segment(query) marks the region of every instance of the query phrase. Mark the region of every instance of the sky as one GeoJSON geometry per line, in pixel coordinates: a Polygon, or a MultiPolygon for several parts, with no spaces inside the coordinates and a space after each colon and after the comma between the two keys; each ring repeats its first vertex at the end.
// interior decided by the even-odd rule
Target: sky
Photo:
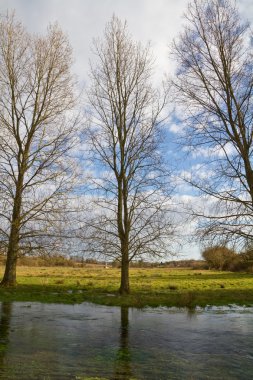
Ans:
{"type": "MultiPolygon", "coordinates": [[[[70,0],[0,0],[0,14],[4,15],[8,11],[15,10],[17,19],[21,20],[27,29],[33,33],[44,33],[49,23],[58,22],[61,28],[68,36],[73,49],[74,64],[73,69],[81,85],[87,86],[89,82],[88,72],[89,68],[89,60],[93,59],[91,47],[93,38],[102,37],[105,25],[114,14],[128,23],[128,28],[134,39],[140,41],[144,44],[151,42],[152,49],[155,60],[155,81],[158,82],[162,79],[164,74],[173,72],[175,65],[169,58],[169,48],[172,41],[180,32],[183,26],[183,13],[187,11],[188,0],[70,0]]],[[[252,22],[253,18],[253,0],[239,0],[237,3],[242,16],[252,22]]],[[[200,258],[200,250],[198,245],[186,243],[182,250],[183,258],[200,258]]],[[[177,134],[178,126],[173,119],[168,127],[172,136],[177,134]]],[[[190,190],[186,187],[181,187],[181,197],[191,196],[190,190]]]]}
{"type": "Polygon", "coordinates": [[[61,27],[68,35],[73,49],[73,53],[75,60],[74,69],[78,76],[80,81],[86,81],[89,65],[89,61],[92,57],[91,47],[93,38],[102,36],[106,22],[109,21],[113,14],[124,20],[127,20],[129,30],[134,39],[141,41],[145,44],[151,40],[157,67],[156,73],[161,73],[166,72],[168,68],[168,47],[172,40],[178,32],[183,21],[182,14],[186,8],[187,4],[187,0],[179,0],[175,1],[169,0],[71,0],[1,0],[0,5],[0,11],[2,15],[8,10],[15,9],[17,17],[23,22],[29,31],[43,33],[46,29],[49,23],[53,23],[57,21],[61,27]]]}

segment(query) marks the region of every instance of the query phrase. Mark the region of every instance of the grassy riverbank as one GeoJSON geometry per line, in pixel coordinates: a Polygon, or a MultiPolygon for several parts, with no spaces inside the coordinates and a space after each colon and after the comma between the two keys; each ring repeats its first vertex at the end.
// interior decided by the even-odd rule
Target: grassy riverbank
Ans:
{"type": "MultiPolygon", "coordinates": [[[[18,286],[13,289],[0,288],[0,301],[31,301],[65,303],[92,302],[107,305],[121,305],[137,307],[152,306],[185,306],[192,307],[196,306],[237,304],[242,305],[253,305],[253,274],[221,272],[202,270],[172,269],[161,268],[143,269],[131,269],[130,273],[131,295],[124,297],[118,295],[117,290],[119,286],[120,274],[120,269],[91,268],[37,267],[18,267],[18,286]]],[[[3,273],[3,268],[0,266],[0,277],[3,273]]]]}

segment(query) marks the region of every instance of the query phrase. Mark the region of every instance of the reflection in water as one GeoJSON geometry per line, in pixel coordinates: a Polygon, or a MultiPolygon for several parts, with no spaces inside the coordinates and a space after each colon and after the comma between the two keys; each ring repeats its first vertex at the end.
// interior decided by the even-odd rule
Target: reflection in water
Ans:
{"type": "Polygon", "coordinates": [[[197,315],[196,308],[194,307],[190,307],[186,309],[187,311],[187,317],[189,320],[194,319],[198,318],[197,317],[197,315]]]}
{"type": "Polygon", "coordinates": [[[11,304],[0,304],[0,380],[25,380],[32,379],[45,380],[62,379],[67,380],[97,378],[120,380],[136,379],[141,380],[162,380],[173,379],[182,380],[186,379],[245,380],[252,378],[253,368],[253,308],[227,308],[226,310],[217,308],[196,309],[195,313],[181,309],[156,308],[134,309],[101,306],[89,304],[69,305],[30,303],[15,302],[11,304]]]}
{"type": "Polygon", "coordinates": [[[0,369],[2,365],[3,366],[5,354],[7,350],[8,345],[8,341],[10,326],[12,310],[12,303],[3,302],[1,306],[0,328],[0,369]]]}
{"type": "Polygon", "coordinates": [[[129,348],[129,308],[122,306],[121,309],[121,316],[120,335],[119,348],[117,354],[115,369],[115,374],[113,378],[119,380],[117,379],[127,380],[133,377],[131,369],[131,356],[129,348]]]}

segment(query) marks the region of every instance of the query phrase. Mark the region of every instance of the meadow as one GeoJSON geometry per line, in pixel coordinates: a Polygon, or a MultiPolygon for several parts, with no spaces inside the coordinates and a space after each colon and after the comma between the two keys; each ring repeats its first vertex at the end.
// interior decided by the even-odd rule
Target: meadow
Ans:
{"type": "MultiPolygon", "coordinates": [[[[71,268],[67,267],[31,267],[19,266],[17,273],[18,285],[14,288],[0,288],[0,301],[32,301],[62,303],[71,303],[92,302],[100,304],[115,306],[143,307],[148,306],[167,306],[190,307],[212,305],[227,305],[231,304],[246,305],[253,305],[253,274],[247,273],[239,273],[205,270],[158,268],[143,269],[133,268],[130,271],[131,294],[123,297],[118,294],[118,290],[120,279],[120,269],[97,267],[71,268]]],[[[2,276],[4,267],[0,267],[0,276],[2,276]]]]}

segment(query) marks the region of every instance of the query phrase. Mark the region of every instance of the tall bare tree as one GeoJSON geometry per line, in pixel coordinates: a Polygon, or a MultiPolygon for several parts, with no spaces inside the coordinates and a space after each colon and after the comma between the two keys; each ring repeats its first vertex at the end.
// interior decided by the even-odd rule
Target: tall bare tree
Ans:
{"type": "Polygon", "coordinates": [[[132,259],[144,254],[157,255],[169,250],[168,239],[172,234],[172,226],[168,216],[168,197],[162,189],[166,178],[159,152],[159,142],[161,138],[160,129],[158,118],[164,105],[164,100],[159,102],[159,94],[151,87],[152,61],[148,47],[143,47],[132,40],[128,33],[126,24],[114,16],[106,26],[104,39],[95,41],[96,64],[91,64],[91,78],[92,82],[89,93],[91,116],[90,141],[95,160],[97,160],[96,172],[98,179],[94,183],[97,190],[96,199],[97,212],[94,220],[90,220],[89,226],[90,234],[90,241],[89,248],[120,261],[121,265],[121,277],[120,294],[129,293],[129,263],[132,259]]]}
{"type": "Polygon", "coordinates": [[[64,195],[70,187],[70,178],[72,174],[71,166],[67,153],[72,145],[74,125],[72,121],[72,112],[74,104],[73,87],[74,82],[70,72],[72,59],[70,46],[66,37],[57,25],[50,26],[45,37],[31,35],[27,33],[21,23],[17,21],[13,15],[8,15],[0,19],[0,177],[0,231],[1,245],[7,248],[7,260],[4,276],[1,284],[5,286],[16,285],[16,265],[18,256],[23,253],[41,247],[45,238],[52,236],[54,221],[60,222],[58,212],[64,207],[64,195]]]}
{"type": "Polygon", "coordinates": [[[253,67],[252,62],[253,48],[249,25],[241,20],[234,0],[209,0],[205,1],[195,0],[189,6],[186,16],[186,24],[183,32],[173,44],[173,53],[177,63],[177,70],[174,85],[177,100],[185,116],[184,143],[197,152],[201,153],[200,165],[192,173],[192,178],[187,180],[207,196],[203,211],[195,209],[195,214],[201,217],[200,228],[204,236],[220,240],[237,242],[241,240],[253,238],[253,163],[252,159],[253,147],[252,143],[253,135],[253,67]]]}

